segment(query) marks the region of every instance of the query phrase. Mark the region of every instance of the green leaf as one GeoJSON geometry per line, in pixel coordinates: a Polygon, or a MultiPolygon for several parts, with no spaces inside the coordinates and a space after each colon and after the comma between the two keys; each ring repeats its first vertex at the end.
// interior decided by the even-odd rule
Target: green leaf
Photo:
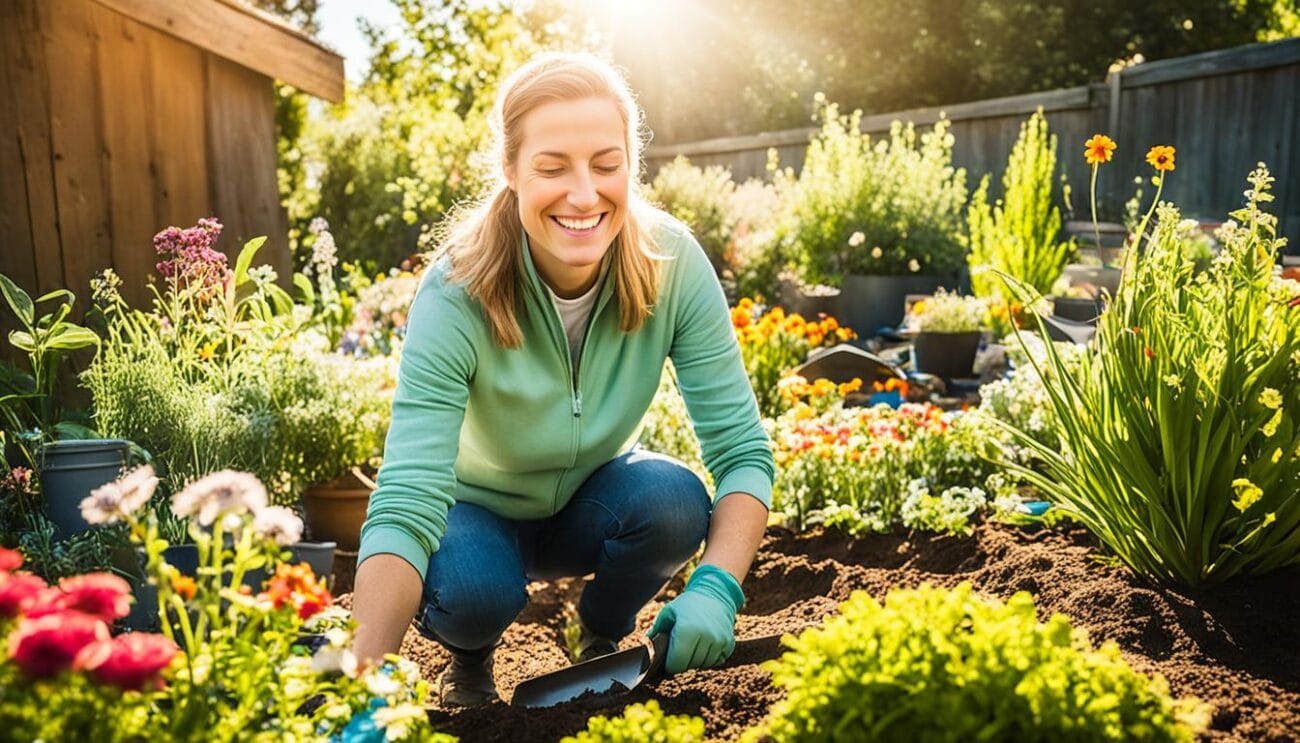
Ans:
{"type": "Polygon", "coordinates": [[[29,295],[4,274],[0,274],[0,291],[4,296],[10,308],[19,318],[27,328],[31,328],[34,321],[34,305],[29,295]]]}
{"type": "Polygon", "coordinates": [[[75,295],[70,291],[66,289],[57,289],[46,294],[34,300],[35,304],[40,304],[60,296],[65,297],[67,306],[75,303],[75,295]]]}
{"type": "Polygon", "coordinates": [[[22,331],[12,331],[8,337],[12,345],[19,349],[29,353],[33,353],[37,347],[33,337],[30,333],[22,331]]]}
{"type": "Polygon", "coordinates": [[[275,309],[277,314],[287,314],[291,312],[294,304],[292,299],[288,293],[276,285],[270,285],[265,288],[269,300],[275,309]]]}
{"type": "Polygon", "coordinates": [[[73,350],[99,344],[100,340],[97,334],[87,328],[70,324],[65,324],[57,327],[46,342],[49,348],[63,350],[73,350]]]}
{"type": "Polygon", "coordinates": [[[301,273],[294,273],[292,278],[294,286],[299,289],[303,296],[304,303],[311,305],[315,303],[315,292],[310,280],[308,277],[301,273]]]}
{"type": "Polygon", "coordinates": [[[57,440],[86,439],[98,439],[102,438],[99,433],[92,429],[83,425],[67,421],[61,421],[53,426],[51,430],[53,437],[57,440]]]}
{"type": "Polygon", "coordinates": [[[247,275],[248,269],[255,254],[266,241],[266,236],[260,236],[247,241],[242,248],[236,260],[235,273],[235,285],[239,286],[243,284],[248,280],[247,275]]]}

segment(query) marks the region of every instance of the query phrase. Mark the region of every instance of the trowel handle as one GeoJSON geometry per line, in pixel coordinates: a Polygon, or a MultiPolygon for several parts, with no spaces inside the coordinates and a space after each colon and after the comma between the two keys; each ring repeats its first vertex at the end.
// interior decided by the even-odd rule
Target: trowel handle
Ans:
{"type": "Polygon", "coordinates": [[[662,675],[666,659],[671,633],[671,628],[660,632],[651,639],[652,650],[649,664],[641,679],[643,681],[654,679],[662,675]]]}

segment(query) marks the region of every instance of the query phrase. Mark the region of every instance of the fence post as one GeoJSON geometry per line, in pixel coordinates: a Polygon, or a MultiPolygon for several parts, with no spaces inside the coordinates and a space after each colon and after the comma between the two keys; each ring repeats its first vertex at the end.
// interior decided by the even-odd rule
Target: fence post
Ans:
{"type": "Polygon", "coordinates": [[[1119,69],[1111,73],[1108,80],[1110,91],[1108,106],[1108,136],[1117,141],[1120,139],[1118,129],[1120,121],[1120,102],[1122,86],[1121,81],[1123,70],[1119,69]]]}

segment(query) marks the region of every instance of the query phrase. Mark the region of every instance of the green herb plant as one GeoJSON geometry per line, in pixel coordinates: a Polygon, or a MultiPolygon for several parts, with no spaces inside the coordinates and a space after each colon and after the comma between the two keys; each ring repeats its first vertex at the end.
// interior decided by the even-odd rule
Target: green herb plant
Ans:
{"type": "Polygon", "coordinates": [[[967,582],[952,590],[923,585],[917,590],[893,590],[881,604],[862,591],[855,591],[832,619],[784,641],[790,652],[763,665],[786,696],[774,705],[765,723],[746,732],[741,741],[809,742],[857,740],[966,741],[1192,741],[1209,720],[1207,710],[1193,699],[1173,700],[1164,678],[1142,676],[1125,663],[1116,644],[1109,642],[1096,649],[1062,614],[1039,623],[1031,595],[1021,591],[1005,603],[976,595],[967,582]]]}

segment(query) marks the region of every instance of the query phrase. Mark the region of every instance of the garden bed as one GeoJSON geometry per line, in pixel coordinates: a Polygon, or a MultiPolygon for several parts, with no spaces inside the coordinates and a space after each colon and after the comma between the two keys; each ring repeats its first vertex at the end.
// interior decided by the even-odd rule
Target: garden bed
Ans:
{"type": "MultiPolygon", "coordinates": [[[[856,588],[881,598],[890,588],[915,586],[925,581],[946,586],[969,580],[979,591],[1005,598],[1019,590],[1034,592],[1042,617],[1060,611],[1088,630],[1095,641],[1114,639],[1137,670],[1165,674],[1175,695],[1196,695],[1215,707],[1207,740],[1296,741],[1300,732],[1300,595],[1295,591],[1300,571],[1292,568],[1261,579],[1244,579],[1200,592],[1160,588],[1124,570],[1097,562],[1096,540],[1079,527],[1031,530],[984,524],[970,537],[879,535],[856,540],[822,530],[801,534],[771,528],[745,587],[749,600],[738,619],[738,638],[801,630],[831,613],[856,588]]],[[[757,664],[767,658],[738,655],[724,669],[686,672],[623,698],[572,703],[548,710],[519,711],[500,704],[478,709],[430,713],[436,728],[470,741],[556,741],[583,728],[592,714],[618,715],[626,704],[656,698],[666,713],[702,715],[710,739],[730,740],[761,719],[780,694],[757,664]]],[[[496,664],[499,691],[507,700],[519,681],[566,665],[562,632],[582,587],[579,580],[533,583],[529,606],[506,634],[496,664]]],[[[404,641],[402,653],[418,662],[427,678],[434,682],[449,660],[444,650],[411,631],[404,641]]],[[[637,631],[644,632],[662,604],[656,600],[640,612],[637,631]]],[[[681,587],[675,582],[659,598],[666,601],[681,587]]]]}

